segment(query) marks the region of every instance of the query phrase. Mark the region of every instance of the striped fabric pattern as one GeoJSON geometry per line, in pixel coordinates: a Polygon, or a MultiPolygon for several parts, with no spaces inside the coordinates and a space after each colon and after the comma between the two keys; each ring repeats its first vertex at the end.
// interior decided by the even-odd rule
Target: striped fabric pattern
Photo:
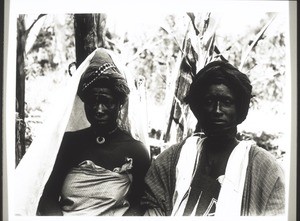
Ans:
{"type": "MultiPolygon", "coordinates": [[[[256,146],[252,146],[249,153],[249,162],[247,170],[242,202],[241,216],[255,216],[278,215],[284,214],[285,202],[285,193],[284,174],[282,169],[270,153],[261,148],[256,146]]],[[[142,199],[141,203],[146,209],[145,215],[150,216],[170,216],[173,208],[173,196],[176,182],[175,178],[176,166],[180,154],[181,148],[185,141],[182,142],[182,143],[172,146],[159,155],[152,164],[145,178],[146,186],[145,194],[142,199]]]]}
{"type": "Polygon", "coordinates": [[[285,193],[284,174],[282,169],[276,162],[274,158],[270,153],[263,149],[256,146],[253,146],[250,151],[249,162],[244,189],[241,214],[247,216],[270,215],[277,215],[284,214],[285,204],[285,193]]]}
{"type": "Polygon", "coordinates": [[[173,204],[173,195],[175,190],[176,180],[175,181],[176,173],[176,165],[178,161],[180,153],[181,148],[185,141],[179,145],[175,145],[170,147],[161,153],[154,161],[151,165],[147,173],[145,180],[146,185],[145,189],[145,193],[141,200],[141,205],[146,208],[145,216],[170,216],[172,212],[173,204]]]}

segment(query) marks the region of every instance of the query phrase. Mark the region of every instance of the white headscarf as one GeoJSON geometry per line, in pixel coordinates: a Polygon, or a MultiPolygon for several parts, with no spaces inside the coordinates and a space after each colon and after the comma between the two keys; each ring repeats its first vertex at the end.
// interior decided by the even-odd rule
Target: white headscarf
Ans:
{"type": "MultiPolygon", "coordinates": [[[[36,215],[37,207],[45,185],[52,171],[63,136],[66,131],[74,131],[88,127],[90,125],[85,115],[83,103],[77,94],[77,89],[81,76],[89,65],[91,60],[94,56],[96,51],[101,49],[95,49],[82,63],[75,72],[65,88],[63,96],[58,97],[56,103],[47,119],[36,138],[32,143],[16,169],[13,177],[15,186],[13,193],[16,196],[13,198],[14,212],[17,215],[36,215]]],[[[106,50],[112,58],[115,64],[125,77],[131,91],[129,97],[127,105],[124,106],[118,122],[120,127],[131,133],[134,138],[140,140],[147,146],[146,124],[145,119],[139,118],[141,111],[145,112],[142,104],[138,101],[140,99],[131,76],[125,72],[125,70],[112,52],[106,50]]]]}

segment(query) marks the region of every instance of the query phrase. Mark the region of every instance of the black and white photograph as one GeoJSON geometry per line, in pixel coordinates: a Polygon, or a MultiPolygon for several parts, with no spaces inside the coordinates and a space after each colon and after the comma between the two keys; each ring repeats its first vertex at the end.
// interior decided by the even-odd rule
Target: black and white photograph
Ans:
{"type": "Polygon", "coordinates": [[[56,220],[62,216],[67,220],[80,220],[87,216],[92,220],[97,220],[104,216],[125,219],[141,216],[158,219],[166,216],[170,218],[188,216],[193,219],[198,216],[215,220],[239,220],[245,218],[279,220],[296,220],[295,202],[296,188],[296,116],[294,112],[296,105],[295,33],[291,29],[296,3],[286,1],[218,2],[192,2],[193,7],[177,3],[171,6],[164,4],[159,8],[159,2],[140,4],[105,4],[97,3],[87,6],[77,3],[61,4],[57,2],[29,6],[19,0],[10,1],[9,22],[7,40],[7,69],[4,73],[4,126],[4,202],[3,213],[10,220],[56,220]]]}

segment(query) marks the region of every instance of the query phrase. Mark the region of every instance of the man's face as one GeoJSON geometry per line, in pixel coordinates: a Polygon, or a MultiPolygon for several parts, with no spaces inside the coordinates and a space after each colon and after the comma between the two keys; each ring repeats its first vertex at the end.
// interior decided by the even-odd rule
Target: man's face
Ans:
{"type": "Polygon", "coordinates": [[[106,88],[93,88],[92,90],[91,88],[89,95],[86,97],[84,102],[85,112],[88,120],[91,124],[93,126],[104,129],[109,128],[115,126],[119,111],[120,111],[120,105],[110,89],[106,88]]]}
{"type": "Polygon", "coordinates": [[[214,131],[219,132],[230,127],[237,125],[237,116],[235,96],[230,88],[223,84],[213,84],[207,88],[204,92],[198,107],[196,111],[197,111],[197,118],[200,122],[201,126],[204,130],[204,131],[208,131],[212,132],[214,131]]]}

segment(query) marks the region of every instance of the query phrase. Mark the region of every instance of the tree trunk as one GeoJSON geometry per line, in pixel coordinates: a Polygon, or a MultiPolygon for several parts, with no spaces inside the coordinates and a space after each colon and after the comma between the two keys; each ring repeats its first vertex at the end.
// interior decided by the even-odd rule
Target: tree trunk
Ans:
{"type": "Polygon", "coordinates": [[[76,56],[76,65],[77,67],[84,61],[87,56],[91,53],[98,47],[105,47],[104,31],[105,21],[105,16],[101,14],[75,14],[74,17],[75,38],[76,56]]]}
{"type": "Polygon", "coordinates": [[[26,129],[25,120],[25,109],[24,111],[25,103],[25,73],[24,69],[25,63],[24,58],[26,39],[26,31],[25,26],[24,15],[20,15],[17,20],[17,59],[16,68],[17,66],[16,73],[16,111],[17,115],[16,124],[16,167],[26,151],[25,146],[25,133],[26,129]]]}

